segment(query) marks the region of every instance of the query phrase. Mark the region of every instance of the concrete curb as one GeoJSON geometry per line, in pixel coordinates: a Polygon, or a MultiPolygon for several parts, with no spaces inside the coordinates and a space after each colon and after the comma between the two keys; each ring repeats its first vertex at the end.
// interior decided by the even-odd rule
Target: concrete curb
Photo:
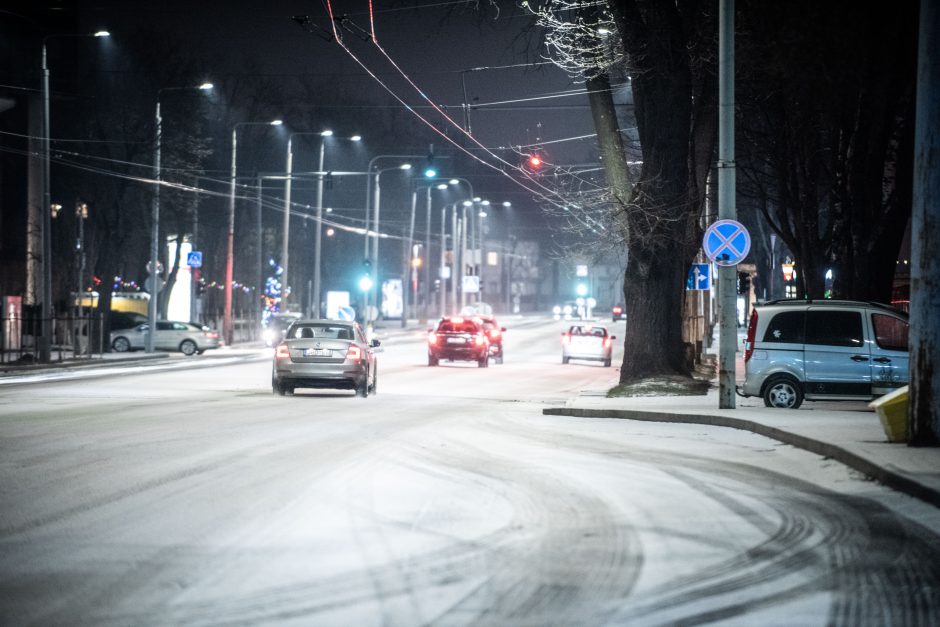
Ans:
{"type": "Polygon", "coordinates": [[[684,414],[639,410],[625,410],[572,408],[547,408],[542,411],[543,415],[566,416],[590,418],[611,418],[655,422],[697,424],[726,427],[749,431],[816,454],[833,459],[868,476],[874,480],[888,487],[940,508],[940,492],[837,446],[753,421],[721,416],[694,414],[684,414]]]}
{"type": "Polygon", "coordinates": [[[70,360],[66,361],[25,365],[0,364],[0,376],[13,376],[49,370],[55,371],[73,369],[118,367],[161,359],[167,359],[171,356],[167,353],[152,353],[144,355],[119,359],[102,359],[70,360]]]}

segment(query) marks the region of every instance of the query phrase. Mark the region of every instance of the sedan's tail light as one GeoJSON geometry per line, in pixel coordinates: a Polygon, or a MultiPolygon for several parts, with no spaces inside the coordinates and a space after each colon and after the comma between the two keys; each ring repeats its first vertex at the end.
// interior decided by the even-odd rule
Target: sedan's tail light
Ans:
{"type": "Polygon", "coordinates": [[[288,347],[286,343],[282,343],[276,346],[276,350],[275,357],[280,359],[284,359],[289,358],[289,351],[288,347]]]}
{"type": "Polygon", "coordinates": [[[435,333],[429,333],[428,338],[428,343],[431,345],[436,345],[438,340],[438,335],[435,333]]]}
{"type": "Polygon", "coordinates": [[[355,361],[359,362],[362,358],[362,352],[360,348],[356,345],[350,345],[347,352],[346,357],[347,360],[355,361]]]}
{"type": "Polygon", "coordinates": [[[570,344],[571,340],[571,336],[568,334],[562,334],[562,343],[565,344],[570,344]]]}

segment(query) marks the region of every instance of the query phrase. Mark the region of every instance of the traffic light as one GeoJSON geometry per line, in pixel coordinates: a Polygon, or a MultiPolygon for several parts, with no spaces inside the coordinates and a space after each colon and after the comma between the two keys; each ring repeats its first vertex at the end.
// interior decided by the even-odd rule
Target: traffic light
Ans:
{"type": "Polygon", "coordinates": [[[738,294],[745,294],[749,293],[751,285],[751,281],[750,274],[743,272],[738,272],[738,294]]]}

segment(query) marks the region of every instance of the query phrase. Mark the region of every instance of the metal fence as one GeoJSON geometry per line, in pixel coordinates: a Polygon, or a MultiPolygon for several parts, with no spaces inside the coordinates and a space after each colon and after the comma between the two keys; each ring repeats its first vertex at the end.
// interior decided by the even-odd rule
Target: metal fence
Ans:
{"type": "MultiPolygon", "coordinates": [[[[52,317],[51,361],[59,361],[100,357],[106,344],[103,338],[103,320],[96,311],[84,312],[52,317]]],[[[30,364],[39,361],[39,349],[42,327],[44,319],[38,316],[0,316],[0,363],[30,364]]]]}

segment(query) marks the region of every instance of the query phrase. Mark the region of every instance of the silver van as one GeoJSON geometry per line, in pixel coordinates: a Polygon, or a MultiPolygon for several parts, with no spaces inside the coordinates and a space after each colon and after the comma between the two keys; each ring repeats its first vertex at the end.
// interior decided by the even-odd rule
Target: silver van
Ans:
{"type": "Polygon", "coordinates": [[[909,376],[908,333],[908,314],[885,304],[853,301],[818,300],[779,300],[755,306],[750,319],[744,350],[746,379],[737,392],[743,396],[761,396],[768,407],[797,409],[805,400],[870,400],[907,384],[909,376]]]}

